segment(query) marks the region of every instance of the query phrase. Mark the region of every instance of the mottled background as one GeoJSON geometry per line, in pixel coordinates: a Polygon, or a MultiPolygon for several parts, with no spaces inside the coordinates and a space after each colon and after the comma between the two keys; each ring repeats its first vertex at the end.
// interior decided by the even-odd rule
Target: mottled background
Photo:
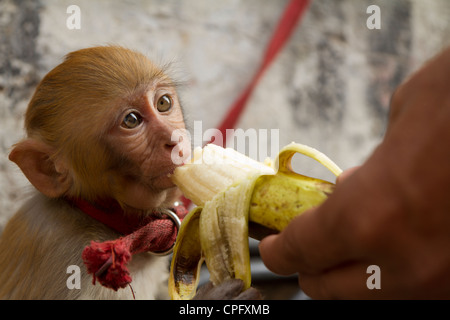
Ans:
{"type": "MultiPolygon", "coordinates": [[[[203,120],[203,130],[217,126],[227,109],[251,78],[260,63],[264,49],[287,1],[259,0],[184,0],[112,1],[0,0],[0,232],[8,217],[17,209],[29,187],[19,170],[6,158],[11,146],[23,137],[23,113],[38,81],[52,68],[61,62],[66,53],[84,47],[106,44],[119,44],[141,51],[161,62],[173,62],[173,71],[184,83],[181,94],[189,126],[196,120],[203,120]],[[67,6],[77,4],[81,10],[81,30],[69,30],[66,26],[67,6]]],[[[315,0],[311,5],[287,45],[261,80],[238,124],[238,128],[279,129],[280,147],[294,140],[313,146],[327,154],[344,169],[362,163],[381,140],[386,126],[390,96],[400,82],[425,61],[450,43],[450,0],[315,0]],[[369,30],[366,26],[367,6],[377,4],[381,10],[381,29],[369,30]]],[[[300,159],[295,159],[296,168],[304,173],[329,179],[333,179],[314,163],[300,159]]],[[[269,297],[303,297],[294,287],[291,291],[284,291],[283,295],[269,297]]]]}

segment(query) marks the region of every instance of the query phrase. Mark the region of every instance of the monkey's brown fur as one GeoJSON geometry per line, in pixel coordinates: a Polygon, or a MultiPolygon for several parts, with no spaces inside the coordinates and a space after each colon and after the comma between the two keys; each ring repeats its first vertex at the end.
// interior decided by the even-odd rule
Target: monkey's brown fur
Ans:
{"type": "MultiPolygon", "coordinates": [[[[167,176],[175,167],[170,156],[177,142],[171,142],[171,131],[184,128],[184,120],[174,84],[164,71],[141,54],[117,46],[104,46],[85,49],[70,53],[63,62],[47,74],[38,86],[29,104],[25,119],[27,138],[14,145],[9,158],[18,165],[37,191],[9,221],[0,238],[0,299],[92,299],[133,298],[130,287],[116,291],[92,284],[92,276],[86,274],[81,257],[82,250],[92,240],[101,241],[118,238],[120,235],[73,207],[66,201],[65,197],[80,197],[92,202],[111,199],[119,202],[127,214],[147,214],[155,208],[170,206],[179,194],[167,176]],[[81,268],[81,289],[69,289],[66,284],[68,277],[67,268],[73,264],[81,268]],[[124,116],[133,112],[142,120],[136,128],[128,128],[123,125],[124,116]],[[164,94],[171,98],[171,108],[163,112],[157,108],[157,103],[164,94]]],[[[167,297],[167,258],[141,254],[133,257],[129,267],[133,281],[131,285],[137,298],[150,299],[167,297]]]]}

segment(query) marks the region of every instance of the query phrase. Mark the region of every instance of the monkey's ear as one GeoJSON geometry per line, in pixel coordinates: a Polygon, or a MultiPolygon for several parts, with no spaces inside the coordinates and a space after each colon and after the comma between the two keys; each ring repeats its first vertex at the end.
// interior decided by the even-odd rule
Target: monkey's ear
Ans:
{"type": "Polygon", "coordinates": [[[66,193],[70,187],[70,180],[68,176],[68,170],[63,169],[61,165],[57,165],[51,156],[54,152],[54,149],[43,142],[32,138],[30,138],[17,143],[14,147],[9,156],[9,159],[17,164],[27,178],[35,188],[45,195],[52,198],[60,197],[66,193]]]}

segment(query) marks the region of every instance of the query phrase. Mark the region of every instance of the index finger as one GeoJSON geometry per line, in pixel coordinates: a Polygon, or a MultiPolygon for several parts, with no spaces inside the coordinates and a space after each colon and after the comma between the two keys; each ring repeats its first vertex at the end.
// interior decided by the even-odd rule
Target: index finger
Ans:
{"type": "Polygon", "coordinates": [[[324,232],[320,222],[318,221],[316,209],[312,209],[297,217],[278,235],[271,235],[265,238],[260,242],[259,247],[261,258],[268,269],[275,273],[283,275],[289,275],[297,272],[310,273],[315,273],[338,261],[342,260],[345,255],[344,250],[340,249],[329,235],[324,232]]]}
{"type": "Polygon", "coordinates": [[[355,168],[350,171],[348,175],[341,179],[334,192],[321,206],[307,211],[293,219],[283,231],[276,235],[272,235],[265,238],[260,242],[259,247],[261,257],[268,269],[278,274],[287,275],[297,272],[308,273],[317,273],[355,258],[358,254],[356,247],[352,247],[352,235],[353,222],[351,221],[352,211],[359,210],[357,207],[353,207],[354,199],[360,197],[365,191],[361,189],[359,181],[355,168]]]}

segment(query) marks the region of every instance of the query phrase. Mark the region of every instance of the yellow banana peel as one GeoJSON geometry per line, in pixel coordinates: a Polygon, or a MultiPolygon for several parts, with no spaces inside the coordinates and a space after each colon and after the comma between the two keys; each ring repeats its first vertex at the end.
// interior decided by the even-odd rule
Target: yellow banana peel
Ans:
{"type": "Polygon", "coordinates": [[[292,142],[280,151],[274,163],[268,160],[263,163],[251,159],[233,149],[223,148],[210,144],[202,148],[196,148],[192,161],[174,170],[172,180],[197,207],[188,214],[182,223],[174,249],[169,278],[169,294],[172,299],[190,299],[195,296],[201,266],[205,261],[209,272],[211,281],[215,286],[230,278],[236,278],[244,281],[244,288],[249,288],[251,284],[251,274],[248,242],[249,228],[279,233],[296,216],[309,209],[322,203],[334,189],[334,184],[326,181],[301,175],[292,170],[291,159],[298,152],[316,160],[337,176],[343,171],[324,154],[310,147],[292,142]]]}

